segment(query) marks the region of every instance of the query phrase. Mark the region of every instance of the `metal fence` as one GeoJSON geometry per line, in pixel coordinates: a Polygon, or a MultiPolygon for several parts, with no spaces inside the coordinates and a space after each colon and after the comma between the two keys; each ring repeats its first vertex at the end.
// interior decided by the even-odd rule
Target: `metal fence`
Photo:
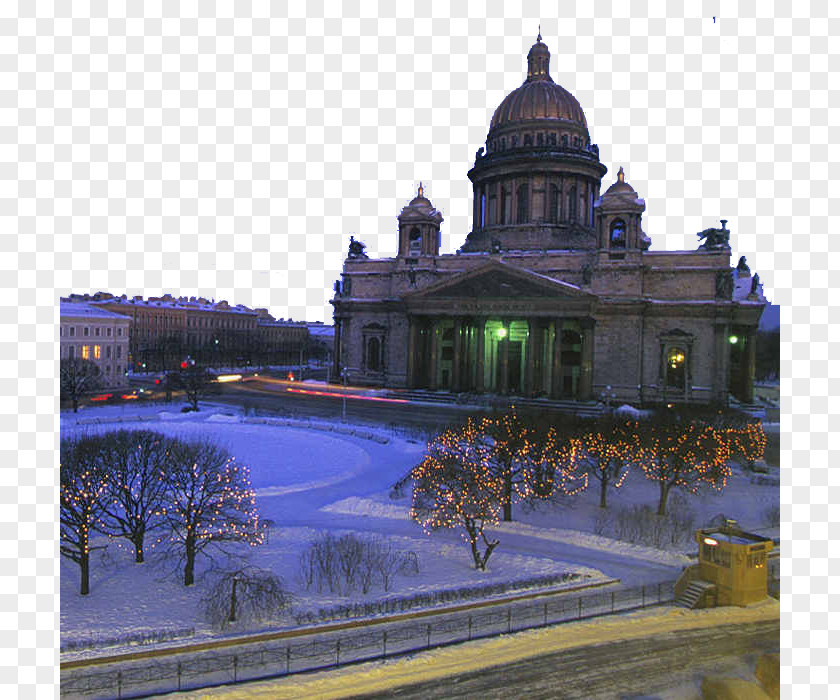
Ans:
{"type": "Polygon", "coordinates": [[[62,670],[60,690],[62,696],[78,698],[133,698],[179,690],[190,690],[216,685],[276,677],[395,656],[450,644],[667,603],[673,600],[673,581],[636,587],[513,602],[458,612],[323,633],[307,641],[286,638],[258,643],[244,642],[235,648],[194,652],[173,652],[173,658],[156,661],[148,659],[111,663],[107,670],[84,667],[62,670]]]}

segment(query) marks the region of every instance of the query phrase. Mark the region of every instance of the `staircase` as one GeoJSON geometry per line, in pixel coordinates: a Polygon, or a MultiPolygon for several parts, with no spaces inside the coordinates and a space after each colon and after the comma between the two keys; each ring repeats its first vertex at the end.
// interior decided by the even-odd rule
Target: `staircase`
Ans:
{"type": "Polygon", "coordinates": [[[709,592],[713,591],[716,586],[712,583],[700,580],[695,580],[690,583],[680,597],[675,600],[675,606],[690,609],[697,607],[698,602],[709,592]]]}

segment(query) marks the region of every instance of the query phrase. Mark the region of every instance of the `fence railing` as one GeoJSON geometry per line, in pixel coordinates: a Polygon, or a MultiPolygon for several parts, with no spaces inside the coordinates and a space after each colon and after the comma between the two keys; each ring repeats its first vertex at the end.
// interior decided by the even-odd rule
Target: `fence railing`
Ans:
{"type": "Polygon", "coordinates": [[[595,593],[519,601],[490,607],[392,623],[382,622],[353,630],[328,632],[308,641],[298,641],[288,638],[259,643],[244,642],[235,649],[203,651],[186,654],[173,649],[173,660],[152,661],[144,659],[129,662],[109,664],[108,671],[81,667],[61,671],[60,693],[63,697],[86,698],[133,698],[162,693],[275,677],[395,656],[450,644],[662,604],[673,601],[673,581],[601,591],[595,593]]]}

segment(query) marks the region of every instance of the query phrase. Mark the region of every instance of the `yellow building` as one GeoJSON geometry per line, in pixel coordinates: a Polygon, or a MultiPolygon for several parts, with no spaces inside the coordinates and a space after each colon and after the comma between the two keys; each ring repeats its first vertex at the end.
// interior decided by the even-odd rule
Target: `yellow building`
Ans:
{"type": "Polygon", "coordinates": [[[763,600],[768,595],[767,582],[767,556],[774,547],[773,541],[761,536],[741,530],[733,523],[728,523],[722,527],[701,529],[694,534],[699,547],[699,579],[715,585],[717,605],[735,605],[742,606],[763,600]]]}

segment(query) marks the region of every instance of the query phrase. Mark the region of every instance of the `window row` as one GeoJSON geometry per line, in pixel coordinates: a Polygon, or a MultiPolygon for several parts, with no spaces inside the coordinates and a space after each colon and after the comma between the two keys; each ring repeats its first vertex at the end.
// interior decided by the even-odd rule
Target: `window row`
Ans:
{"type": "MultiPolygon", "coordinates": [[[[112,337],[114,329],[110,327],[86,326],[83,327],[60,325],[60,337],[112,337]]],[[[123,327],[117,327],[115,333],[117,337],[123,337],[123,327]]]]}
{"type": "MultiPolygon", "coordinates": [[[[521,147],[556,147],[592,150],[589,143],[578,135],[573,136],[567,133],[558,134],[557,132],[537,132],[524,134],[522,138],[521,147]]],[[[512,149],[520,147],[519,134],[512,134],[510,138],[504,137],[498,138],[488,143],[488,152],[494,152],[507,150],[508,146],[512,149]]]]}
{"type": "Polygon", "coordinates": [[[113,349],[113,357],[119,360],[122,356],[122,346],[114,346],[108,345],[104,346],[98,345],[84,345],[78,346],[70,345],[66,347],[66,357],[69,359],[79,358],[87,360],[112,359],[112,347],[113,349]]]}

